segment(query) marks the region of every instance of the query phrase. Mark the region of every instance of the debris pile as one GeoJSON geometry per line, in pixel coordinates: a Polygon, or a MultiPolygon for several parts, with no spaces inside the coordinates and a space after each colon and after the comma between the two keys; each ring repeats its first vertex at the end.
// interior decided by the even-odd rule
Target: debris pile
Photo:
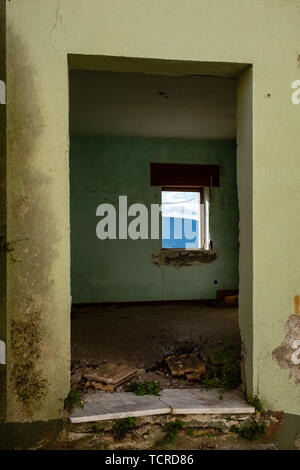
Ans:
{"type": "Polygon", "coordinates": [[[190,353],[191,354],[182,354],[177,356],[173,355],[166,357],[165,361],[168,366],[173,377],[184,377],[190,381],[199,380],[202,375],[206,373],[206,367],[205,363],[194,354],[190,353]]]}
{"type": "Polygon", "coordinates": [[[123,364],[119,364],[110,362],[112,363],[105,363],[99,366],[94,367],[90,366],[83,369],[81,368],[75,370],[71,377],[71,383],[76,384],[82,383],[85,388],[91,388],[108,392],[114,392],[117,387],[131,379],[136,374],[137,370],[136,368],[123,364]]]}
{"type": "MultiPolygon", "coordinates": [[[[173,345],[173,350],[164,351],[163,358],[151,368],[145,369],[124,363],[106,362],[102,361],[95,364],[88,363],[84,361],[72,362],[71,384],[81,391],[95,390],[110,392],[132,391],[139,394],[149,394],[148,388],[145,392],[145,384],[153,384],[161,389],[172,388],[218,388],[224,390],[228,390],[239,387],[241,381],[240,370],[241,366],[240,345],[231,342],[230,338],[224,338],[223,342],[219,341],[214,350],[204,349],[204,344],[182,343],[173,345]]],[[[151,387],[150,394],[154,394],[151,387]]]]}

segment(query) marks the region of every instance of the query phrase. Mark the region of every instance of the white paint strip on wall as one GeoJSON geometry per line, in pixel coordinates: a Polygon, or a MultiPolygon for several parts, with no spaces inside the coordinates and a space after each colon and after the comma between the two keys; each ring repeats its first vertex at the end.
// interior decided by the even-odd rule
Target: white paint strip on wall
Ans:
{"type": "Polygon", "coordinates": [[[204,230],[205,232],[204,237],[205,242],[204,243],[204,248],[205,250],[209,250],[210,243],[210,239],[209,220],[209,188],[205,187],[204,190],[204,214],[205,218],[204,223],[204,230]]]}
{"type": "Polygon", "coordinates": [[[297,350],[294,352],[293,353],[291,357],[292,363],[295,365],[299,365],[300,363],[300,340],[298,339],[299,340],[294,340],[292,344],[292,348],[297,350]]]}
{"type": "Polygon", "coordinates": [[[0,104],[6,104],[6,91],[5,82],[2,80],[0,80],[0,104]]]}
{"type": "Polygon", "coordinates": [[[4,341],[0,340],[0,364],[6,364],[6,349],[4,341]]]}

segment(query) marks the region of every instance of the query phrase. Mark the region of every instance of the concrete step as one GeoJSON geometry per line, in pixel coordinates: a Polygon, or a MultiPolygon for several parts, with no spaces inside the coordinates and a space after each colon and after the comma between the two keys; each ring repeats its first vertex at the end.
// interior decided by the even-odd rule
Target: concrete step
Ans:
{"type": "Polygon", "coordinates": [[[150,395],[140,396],[130,392],[117,392],[113,393],[95,392],[86,397],[82,409],[76,408],[71,414],[69,418],[72,423],[83,423],[117,419],[131,417],[136,417],[168,414],[181,415],[185,414],[194,415],[216,414],[220,415],[237,414],[254,414],[256,410],[243,399],[238,391],[234,391],[226,392],[221,395],[219,390],[183,389],[165,389],[161,391],[159,396],[154,396],[150,395]]]}

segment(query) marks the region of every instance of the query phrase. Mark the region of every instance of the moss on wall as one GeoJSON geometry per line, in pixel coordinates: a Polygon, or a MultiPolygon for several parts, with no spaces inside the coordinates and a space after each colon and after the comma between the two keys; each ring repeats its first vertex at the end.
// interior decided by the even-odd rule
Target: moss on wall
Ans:
{"type": "MultiPolygon", "coordinates": [[[[7,260],[7,380],[10,392],[7,398],[7,421],[16,420],[15,415],[21,421],[40,419],[41,398],[45,397],[45,409],[52,407],[52,416],[58,417],[61,404],[58,399],[53,403],[47,396],[49,390],[55,388],[56,380],[59,382],[58,374],[52,374],[52,381],[48,380],[51,369],[68,360],[68,351],[61,358],[57,358],[60,345],[57,334],[51,348],[49,341],[49,333],[48,322],[60,312],[52,307],[48,310],[53,290],[53,280],[50,271],[56,256],[57,227],[53,220],[53,210],[49,210],[50,189],[52,177],[51,173],[37,164],[37,159],[40,155],[37,149],[42,139],[45,127],[41,112],[41,106],[36,87],[37,71],[29,59],[27,46],[19,35],[15,33],[12,25],[8,25],[8,36],[7,57],[11,65],[7,71],[7,119],[11,124],[7,132],[7,147],[9,154],[7,165],[7,178],[10,183],[7,189],[7,247],[14,250],[8,253],[7,260]]],[[[69,345],[68,339],[64,339],[64,344],[69,345]]],[[[47,159],[42,162],[47,165],[47,159]]]]}
{"type": "Polygon", "coordinates": [[[11,330],[11,346],[14,352],[12,370],[12,378],[16,392],[18,398],[26,412],[30,414],[33,405],[45,396],[47,388],[47,380],[43,377],[43,373],[38,365],[41,354],[42,333],[40,323],[40,316],[36,313],[32,313],[24,318],[20,318],[12,321],[11,330]]]}
{"type": "MultiPolygon", "coordinates": [[[[6,107],[4,104],[0,104],[0,189],[0,271],[1,275],[0,290],[0,339],[6,343],[7,314],[6,303],[6,266],[6,250],[1,249],[3,243],[6,243],[6,184],[6,107]]],[[[0,79],[6,83],[6,2],[3,0],[0,1],[0,79]]],[[[0,364],[0,423],[5,420],[6,414],[6,365],[0,364]]]]}

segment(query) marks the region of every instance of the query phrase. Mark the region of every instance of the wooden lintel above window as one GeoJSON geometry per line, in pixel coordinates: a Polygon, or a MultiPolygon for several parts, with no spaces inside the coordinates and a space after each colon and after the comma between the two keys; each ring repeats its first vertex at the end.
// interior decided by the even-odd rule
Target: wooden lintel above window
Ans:
{"type": "Polygon", "coordinates": [[[204,186],[215,186],[219,187],[220,183],[220,165],[187,164],[165,163],[151,163],[151,186],[174,187],[183,187],[190,188],[204,186]]]}

